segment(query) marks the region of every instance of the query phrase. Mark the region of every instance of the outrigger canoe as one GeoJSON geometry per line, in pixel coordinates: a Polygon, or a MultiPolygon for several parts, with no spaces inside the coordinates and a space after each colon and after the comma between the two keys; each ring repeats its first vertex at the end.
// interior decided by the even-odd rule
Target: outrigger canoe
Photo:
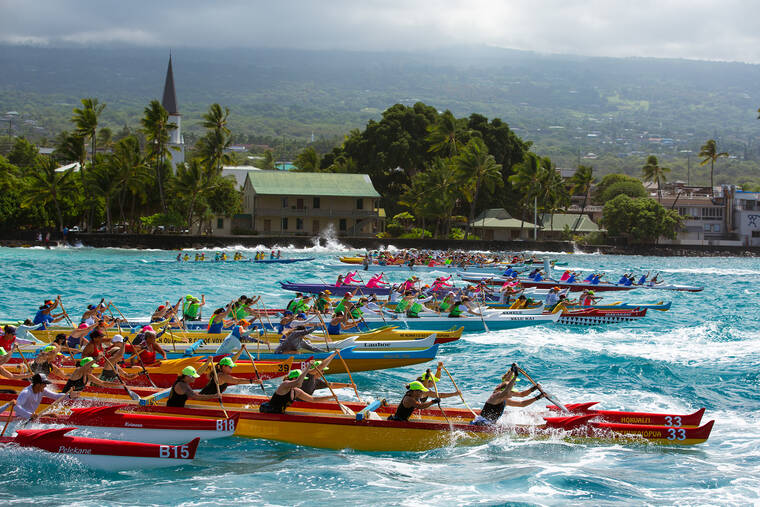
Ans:
{"type": "MultiPolygon", "coordinates": [[[[592,309],[605,310],[625,310],[644,309],[660,311],[667,311],[671,309],[672,301],[666,302],[661,301],[657,303],[643,303],[639,304],[631,303],[615,302],[607,304],[587,305],[582,305],[578,304],[572,305],[566,305],[568,310],[588,310],[592,309]]],[[[511,304],[505,304],[493,302],[487,302],[486,305],[489,309],[508,309],[511,304]]],[[[528,309],[543,307],[543,302],[536,306],[529,306],[528,309]]]]}
{"type": "Polygon", "coordinates": [[[220,418],[182,417],[121,411],[130,406],[122,404],[116,405],[71,408],[69,415],[47,415],[36,420],[33,424],[76,426],[78,430],[85,430],[88,435],[111,439],[163,444],[182,444],[197,438],[208,440],[228,437],[234,434],[241,413],[236,413],[229,418],[220,418]]]}
{"type": "Polygon", "coordinates": [[[90,438],[67,435],[76,428],[71,427],[51,429],[18,430],[16,435],[0,437],[0,444],[22,447],[40,449],[53,454],[65,455],[78,461],[87,467],[111,471],[133,469],[140,469],[164,467],[173,467],[189,463],[194,459],[199,442],[199,437],[182,445],[171,445],[90,438]]]}
{"type": "MultiPolygon", "coordinates": [[[[637,289],[651,289],[668,290],[686,292],[701,292],[705,287],[672,284],[640,285],[626,285],[604,282],[595,284],[584,282],[576,282],[570,283],[559,281],[545,280],[537,281],[526,278],[520,278],[519,281],[523,287],[544,288],[551,288],[556,286],[562,289],[568,289],[572,292],[577,292],[589,289],[596,292],[603,291],[625,291],[637,289]]],[[[480,273],[458,272],[458,276],[463,280],[473,283],[478,283],[482,282],[489,285],[502,285],[507,279],[501,276],[496,276],[486,273],[480,273]]]]}
{"type": "MultiPolygon", "coordinates": [[[[386,316],[386,321],[399,326],[405,326],[411,329],[443,329],[448,328],[453,324],[460,327],[469,332],[477,332],[513,329],[530,326],[556,323],[560,319],[560,314],[543,314],[505,315],[489,313],[482,316],[470,315],[454,318],[427,312],[420,314],[420,318],[407,318],[405,314],[399,314],[398,317],[386,316]]],[[[384,321],[379,317],[365,315],[364,320],[369,325],[381,325],[384,321]]]]}
{"type": "MultiPolygon", "coordinates": [[[[378,406],[375,414],[360,418],[345,414],[333,403],[318,403],[296,402],[283,414],[259,413],[258,407],[267,397],[223,394],[223,402],[228,412],[240,413],[236,436],[266,439],[313,447],[379,452],[397,452],[424,451],[454,444],[468,444],[479,443],[506,433],[529,438],[547,438],[583,442],[673,445],[692,445],[705,442],[709,437],[714,421],[698,426],[665,426],[654,421],[644,424],[626,423],[605,419],[613,414],[573,414],[545,417],[541,423],[528,425],[504,425],[478,426],[470,424],[474,417],[468,410],[454,408],[418,410],[410,421],[391,421],[386,418],[397,410],[395,405],[378,406]]],[[[157,405],[140,407],[141,412],[204,417],[219,417],[222,411],[216,402],[189,400],[186,408],[171,408],[157,405]]],[[[88,387],[81,397],[101,403],[127,403],[123,391],[88,387]]],[[[345,406],[357,414],[367,407],[365,403],[345,402],[345,406]]],[[[687,417],[670,414],[658,414],[660,421],[666,421],[666,417],[687,417]]],[[[627,412],[627,417],[635,422],[638,412],[627,412]]],[[[18,381],[1,381],[0,388],[13,383],[18,381]]],[[[0,398],[8,399],[9,395],[0,390],[0,398]]],[[[43,398],[44,403],[53,402],[43,398]]]]}
{"type": "MultiPolygon", "coordinates": [[[[367,332],[354,332],[338,335],[329,335],[330,341],[338,341],[348,336],[357,336],[356,341],[359,344],[366,341],[399,341],[416,340],[425,338],[431,334],[435,334],[435,344],[448,343],[458,340],[461,336],[463,331],[462,327],[457,328],[453,326],[446,330],[410,330],[400,328],[396,325],[385,325],[367,332]]],[[[174,343],[178,349],[180,344],[194,343],[201,339],[208,345],[221,344],[228,335],[230,331],[225,331],[221,333],[210,333],[200,330],[192,330],[188,331],[173,329],[171,333],[167,331],[158,340],[162,346],[171,348],[174,343]]],[[[44,330],[36,330],[31,333],[34,337],[44,342],[51,342],[58,333],[70,333],[72,328],[51,328],[44,330]]],[[[281,337],[280,333],[268,332],[254,337],[259,340],[266,340],[271,344],[278,343],[281,337]]],[[[139,332],[140,327],[122,328],[122,335],[126,338],[132,338],[139,332]]],[[[110,336],[118,332],[117,328],[109,328],[108,332],[110,336]]],[[[317,328],[313,334],[320,337],[325,333],[317,328]]]]}

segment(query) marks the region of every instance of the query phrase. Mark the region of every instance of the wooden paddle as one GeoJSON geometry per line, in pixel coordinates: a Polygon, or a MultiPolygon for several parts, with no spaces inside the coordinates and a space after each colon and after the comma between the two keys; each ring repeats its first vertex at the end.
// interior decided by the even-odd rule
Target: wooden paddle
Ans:
{"type": "Polygon", "coordinates": [[[318,374],[319,378],[324,382],[331,393],[333,397],[343,413],[347,415],[355,416],[356,414],[352,410],[345,406],[341,403],[329,382],[325,378],[321,371],[317,368],[314,368],[314,372],[318,374]]]}
{"type": "Polygon", "coordinates": [[[554,397],[548,393],[537,383],[520,367],[514,364],[517,370],[530,382],[537,387],[540,393],[544,395],[545,398],[556,405],[562,412],[569,413],[569,410],[554,397]]]}
{"type": "Polygon", "coordinates": [[[329,334],[328,329],[324,321],[324,320],[319,312],[317,312],[318,319],[319,319],[323,329],[324,333],[324,339],[326,347],[327,352],[329,352],[330,351],[329,346],[329,334]]]}
{"type": "Polygon", "coordinates": [[[473,415],[473,416],[477,417],[478,414],[475,413],[468,404],[464,398],[455,381],[453,377],[445,366],[446,365],[442,365],[442,367],[449,377],[458,393],[462,401],[465,406],[473,415]]]}
{"type": "Polygon", "coordinates": [[[243,343],[242,347],[249,359],[256,375],[257,379],[260,383],[259,384],[261,388],[264,395],[267,396],[267,394],[264,388],[262,379],[258,371],[254,361],[250,353],[247,349],[245,345],[243,343]]]}
{"type": "Polygon", "coordinates": [[[452,423],[450,421],[440,403],[440,399],[439,392],[437,387],[437,383],[434,376],[431,373],[430,369],[428,367],[427,372],[427,376],[433,383],[434,391],[438,400],[437,404],[441,412],[451,429],[453,429],[452,423]]]}
{"type": "Polygon", "coordinates": [[[211,368],[216,389],[219,400],[220,406],[226,418],[230,418],[229,417],[223,404],[222,399],[216,367],[214,363],[213,358],[210,358],[211,368]]]}
{"type": "MultiPolygon", "coordinates": [[[[151,384],[154,388],[157,388],[157,386],[153,381],[145,367],[144,363],[142,359],[139,351],[135,351],[135,354],[140,364],[143,374],[145,374],[151,384]]],[[[126,338],[125,337],[125,342],[128,342],[126,338]]]]}
{"type": "Polygon", "coordinates": [[[2,432],[0,432],[0,437],[4,436],[5,433],[7,428],[13,417],[14,409],[16,402],[16,400],[12,400],[12,401],[6,404],[3,408],[4,411],[8,407],[9,411],[8,417],[2,430],[2,432]]]}
{"type": "Polygon", "coordinates": [[[133,400],[138,401],[140,400],[140,396],[133,392],[129,390],[128,386],[126,384],[119,374],[116,366],[111,362],[106,353],[104,353],[103,356],[104,359],[114,371],[114,373],[126,392],[133,400]]]}
{"type": "Polygon", "coordinates": [[[14,342],[13,346],[20,355],[27,369],[30,374],[33,374],[33,372],[23,353],[18,346],[17,343],[14,342]]]}
{"type": "MultiPolygon", "coordinates": [[[[275,330],[274,326],[273,326],[269,317],[268,311],[263,300],[260,300],[261,304],[261,308],[259,311],[259,318],[262,323],[263,328],[263,321],[260,316],[261,312],[261,309],[263,309],[268,324],[271,329],[275,330]]],[[[272,352],[268,339],[265,338],[265,342],[270,353],[272,352]]],[[[266,336],[266,330],[264,330],[264,336],[266,336]]],[[[259,308],[259,304],[257,301],[257,308],[259,308]]]]}
{"type": "Polygon", "coordinates": [[[342,356],[340,350],[336,350],[338,356],[341,360],[348,375],[356,395],[359,402],[363,402],[358,392],[357,386],[354,382],[349,368],[342,356]]]}
{"type": "Polygon", "coordinates": [[[75,327],[64,307],[61,299],[59,295],[58,302],[62,311],[68,322],[72,327],[73,328],[75,327]]]}

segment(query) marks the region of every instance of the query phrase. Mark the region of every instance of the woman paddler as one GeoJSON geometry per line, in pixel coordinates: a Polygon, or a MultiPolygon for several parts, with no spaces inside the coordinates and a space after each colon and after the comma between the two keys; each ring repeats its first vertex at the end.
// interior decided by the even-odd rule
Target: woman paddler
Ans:
{"type": "Polygon", "coordinates": [[[122,369],[120,365],[123,361],[125,350],[124,338],[121,335],[117,334],[111,338],[111,346],[104,351],[104,357],[108,357],[108,361],[103,360],[102,371],[100,376],[100,380],[112,382],[118,381],[119,377],[132,379],[136,378],[141,374],[129,374],[122,369]]]}
{"type": "Polygon", "coordinates": [[[120,383],[101,380],[93,374],[93,369],[96,364],[92,357],[85,357],[80,362],[80,366],[74,370],[68,378],[67,382],[62,390],[63,394],[72,391],[82,391],[91,383],[101,387],[116,388],[121,387],[120,383]]]}
{"type": "Polygon", "coordinates": [[[388,417],[388,420],[399,421],[408,421],[416,409],[425,409],[440,402],[440,398],[436,398],[426,401],[421,401],[427,397],[426,393],[430,390],[424,386],[422,382],[418,381],[414,381],[406,386],[407,390],[397,407],[395,414],[388,417]]]}
{"type": "Polygon", "coordinates": [[[322,374],[325,371],[329,369],[328,366],[331,361],[336,357],[338,351],[334,351],[324,361],[315,361],[312,370],[311,368],[305,377],[300,389],[311,396],[316,390],[331,387],[333,390],[352,386],[351,384],[331,382],[327,383],[322,374]]]}
{"type": "MultiPolygon", "coordinates": [[[[16,380],[23,380],[29,378],[29,374],[18,374],[11,372],[4,367],[0,365],[0,377],[16,380]]],[[[4,364],[9,359],[11,355],[2,347],[0,347],[0,364],[4,364]]]]}
{"type": "Polygon", "coordinates": [[[205,400],[220,399],[216,392],[212,394],[200,394],[195,392],[190,385],[191,380],[201,377],[193,366],[187,366],[180,373],[172,386],[170,394],[166,404],[167,407],[184,408],[188,399],[201,400],[205,400]]]}
{"type": "Polygon", "coordinates": [[[299,400],[309,402],[315,402],[335,399],[331,396],[314,397],[308,394],[301,389],[302,384],[308,372],[313,366],[313,362],[309,361],[306,365],[303,371],[300,369],[291,370],[288,375],[282,382],[275,391],[269,401],[262,403],[259,409],[261,413],[271,413],[282,414],[294,401],[299,400]]]}
{"type": "Polygon", "coordinates": [[[62,379],[68,378],[65,372],[56,365],[55,361],[60,353],[55,345],[47,345],[41,350],[30,364],[30,366],[32,373],[39,373],[49,375],[53,374],[62,379]]]}
{"type": "Polygon", "coordinates": [[[339,335],[343,330],[347,330],[355,328],[359,325],[355,320],[352,324],[349,322],[347,317],[344,313],[340,311],[336,311],[334,315],[327,325],[327,328],[329,335],[339,335]]]}
{"type": "MultiPolygon", "coordinates": [[[[219,382],[219,392],[222,393],[231,385],[248,384],[260,384],[262,380],[251,378],[243,378],[232,376],[232,370],[236,365],[236,361],[243,349],[241,348],[235,357],[224,357],[213,367],[216,368],[216,377],[219,382]]],[[[209,373],[210,381],[200,390],[200,394],[204,395],[217,393],[217,388],[215,384],[215,378],[213,374],[209,373]]],[[[206,370],[211,368],[211,364],[208,363],[199,369],[198,374],[202,375],[206,370]]]]}
{"type": "MultiPolygon", "coordinates": [[[[439,361],[435,375],[428,370],[416,379],[417,381],[422,383],[428,390],[435,390],[435,386],[440,380],[441,371],[443,366],[443,363],[439,361]]],[[[448,393],[438,392],[436,396],[440,399],[452,397],[461,395],[461,393],[458,389],[457,391],[448,393]]],[[[427,401],[427,395],[419,400],[423,402],[427,401]]]]}
{"type": "Polygon", "coordinates": [[[126,362],[132,365],[141,361],[136,359],[138,353],[143,365],[149,365],[155,363],[157,354],[161,355],[163,360],[166,360],[167,354],[156,341],[157,336],[155,331],[146,331],[144,334],[144,342],[133,346],[131,345],[125,350],[132,355],[126,362]]]}
{"type": "Polygon", "coordinates": [[[512,401],[511,397],[524,397],[539,389],[539,385],[534,385],[529,389],[522,391],[513,391],[518,372],[516,366],[513,366],[506,374],[502,376],[501,383],[496,387],[491,395],[485,403],[480,413],[470,424],[477,425],[490,425],[496,423],[503,413],[506,406],[519,407],[524,407],[528,406],[544,397],[542,393],[535,397],[526,400],[518,401],[512,401]]]}

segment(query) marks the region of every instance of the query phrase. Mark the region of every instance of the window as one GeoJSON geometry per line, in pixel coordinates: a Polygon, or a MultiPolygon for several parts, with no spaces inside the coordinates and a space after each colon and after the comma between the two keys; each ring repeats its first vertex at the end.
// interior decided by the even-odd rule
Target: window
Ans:
{"type": "Polygon", "coordinates": [[[287,208],[288,206],[288,201],[287,197],[283,197],[281,200],[282,204],[282,208],[287,208]]]}
{"type": "Polygon", "coordinates": [[[752,238],[760,238],[760,231],[752,231],[752,235],[751,233],[752,238]]]}
{"type": "Polygon", "coordinates": [[[345,219],[340,219],[339,222],[339,229],[341,232],[345,232],[347,229],[347,220],[345,219]]]}
{"type": "Polygon", "coordinates": [[[313,203],[312,208],[315,209],[319,209],[320,207],[320,198],[318,197],[314,197],[313,199],[313,203]]]}
{"type": "Polygon", "coordinates": [[[711,227],[710,224],[706,224],[703,226],[704,232],[709,232],[711,231],[711,227]]]}
{"type": "Polygon", "coordinates": [[[713,232],[720,232],[721,229],[720,224],[713,224],[712,228],[713,230],[713,232]]]}
{"type": "Polygon", "coordinates": [[[281,230],[286,231],[288,228],[288,218],[282,218],[281,223],[281,230]]]}
{"type": "Polygon", "coordinates": [[[302,218],[296,218],[296,230],[303,230],[304,226],[304,222],[302,218]]]}
{"type": "Polygon", "coordinates": [[[363,210],[363,200],[364,199],[360,198],[356,200],[356,209],[359,210],[363,210]]]}
{"type": "Polygon", "coordinates": [[[224,227],[224,218],[218,218],[217,221],[217,229],[223,229],[224,227]]]}
{"type": "Polygon", "coordinates": [[[723,216],[723,208],[712,207],[708,208],[701,208],[701,216],[703,220],[722,220],[723,216]]]}

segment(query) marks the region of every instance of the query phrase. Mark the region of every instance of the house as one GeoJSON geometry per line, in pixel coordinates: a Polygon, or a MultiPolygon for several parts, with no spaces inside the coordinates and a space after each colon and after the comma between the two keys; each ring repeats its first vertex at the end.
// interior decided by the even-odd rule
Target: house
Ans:
{"type": "Polygon", "coordinates": [[[242,212],[234,217],[218,217],[212,224],[212,234],[227,235],[241,231],[266,235],[317,235],[332,228],[337,236],[361,236],[370,237],[383,230],[384,214],[378,206],[379,195],[367,174],[313,173],[259,170],[255,168],[227,168],[222,174],[235,176],[243,195],[242,212]]]}
{"type": "Polygon", "coordinates": [[[672,244],[695,245],[699,244],[734,245],[742,244],[733,228],[733,212],[734,200],[731,188],[727,186],[714,188],[689,186],[684,185],[679,181],[665,186],[662,191],[662,196],[659,200],[663,207],[677,211],[683,220],[683,228],[678,232],[676,240],[662,239],[658,240],[662,244],[672,244]]]}
{"type": "Polygon", "coordinates": [[[555,213],[553,214],[545,213],[538,216],[541,225],[540,234],[540,238],[558,240],[563,239],[563,233],[568,230],[578,234],[585,234],[599,232],[600,230],[599,226],[586,214],[563,213],[555,213]]]}
{"type": "Polygon", "coordinates": [[[734,196],[735,196],[734,215],[734,224],[743,244],[747,246],[760,246],[760,192],[748,192],[736,190],[734,196]]]}
{"type": "Polygon", "coordinates": [[[478,235],[485,240],[494,240],[503,241],[531,239],[533,235],[534,224],[513,218],[507,211],[502,208],[495,208],[486,210],[477,217],[470,225],[474,233],[478,235]]]}

